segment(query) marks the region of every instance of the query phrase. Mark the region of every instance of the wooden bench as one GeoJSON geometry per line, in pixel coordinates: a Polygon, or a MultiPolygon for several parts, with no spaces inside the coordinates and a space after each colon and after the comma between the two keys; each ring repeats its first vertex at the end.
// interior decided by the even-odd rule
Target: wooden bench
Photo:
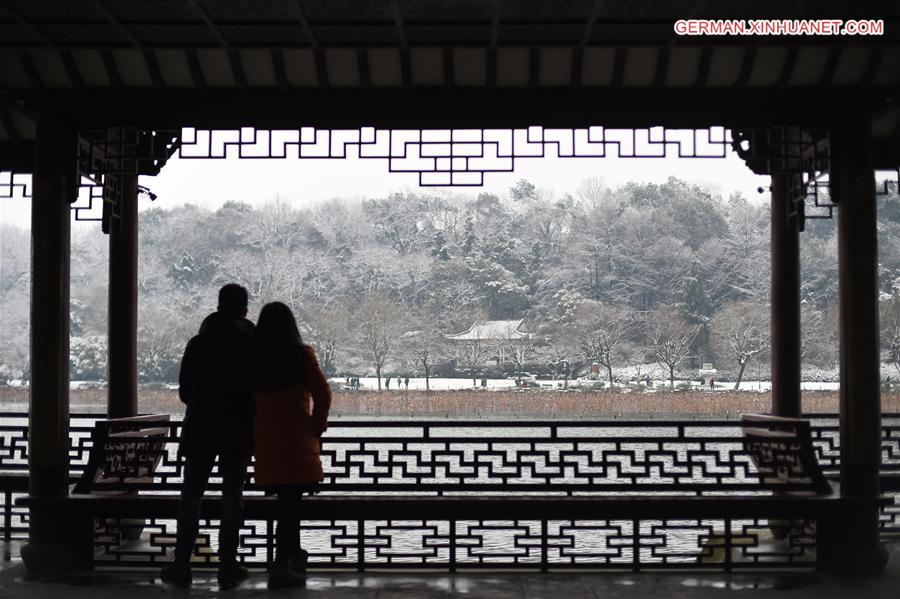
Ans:
{"type": "MultiPolygon", "coordinates": [[[[742,420],[745,450],[760,473],[758,489],[735,485],[747,491],[730,494],[661,495],[667,485],[649,485],[645,488],[620,487],[616,494],[592,495],[545,496],[508,492],[500,496],[444,495],[415,495],[402,491],[387,495],[346,492],[304,498],[302,511],[304,520],[411,520],[538,521],[559,520],[631,520],[637,530],[639,521],[700,520],[721,519],[726,523],[738,520],[766,520],[772,528],[788,534],[793,522],[815,520],[819,531],[837,523],[852,506],[826,483],[812,452],[808,421],[749,415],[742,420]]],[[[98,422],[87,468],[67,498],[25,497],[18,502],[33,509],[61,510],[68,515],[73,527],[73,560],[85,569],[93,566],[94,554],[93,536],[96,522],[112,517],[138,528],[145,518],[175,519],[178,511],[176,488],[169,487],[166,494],[161,494],[152,477],[174,436],[163,416],[98,422]]],[[[277,518],[277,505],[273,498],[253,494],[245,495],[245,519],[271,522],[277,518]]],[[[201,503],[201,519],[217,519],[221,500],[208,495],[201,503]]],[[[733,549],[745,541],[736,541],[726,532],[716,542],[733,549]]],[[[730,567],[730,554],[721,558],[730,567]]],[[[360,556],[365,554],[360,536],[360,556]]]]}
{"type": "MultiPolygon", "coordinates": [[[[863,510],[881,509],[892,502],[891,498],[883,495],[876,498],[842,497],[838,481],[828,479],[822,471],[813,446],[809,421],[803,419],[754,414],[742,416],[745,446],[750,454],[763,482],[774,486],[776,494],[787,498],[809,496],[834,498],[842,510],[831,517],[817,520],[814,532],[817,540],[817,562],[826,569],[834,569],[841,559],[838,549],[847,533],[847,528],[841,525],[848,515],[863,510]],[[797,484],[809,487],[805,490],[796,488],[797,484]]],[[[772,533],[775,538],[780,538],[786,529],[781,522],[774,522],[772,533]]],[[[881,476],[881,484],[892,478],[881,476]]]]}
{"type": "Polygon", "coordinates": [[[837,485],[826,478],[815,455],[809,421],[801,418],[790,418],[759,414],[746,414],[741,417],[745,446],[763,482],[776,487],[782,485],[786,488],[782,492],[789,495],[831,495],[838,492],[837,485]]]}
{"type": "Polygon", "coordinates": [[[136,487],[152,484],[156,470],[167,451],[166,447],[170,437],[170,415],[146,415],[125,418],[98,420],[95,424],[91,437],[92,446],[87,465],[72,490],[72,494],[110,494],[117,495],[133,491],[136,487]]]}
{"type": "MultiPolygon", "coordinates": [[[[154,474],[166,451],[166,446],[170,436],[170,415],[145,415],[134,417],[96,420],[91,433],[91,448],[87,464],[70,486],[70,497],[89,497],[97,499],[104,498],[114,503],[137,495],[137,486],[152,486],[154,474]]],[[[73,553],[85,554],[92,551],[93,539],[93,520],[75,518],[67,523],[71,530],[70,538],[73,544],[73,553]]],[[[124,538],[133,540],[141,535],[143,518],[125,520],[121,533],[124,538]]],[[[47,502],[46,509],[63,509],[65,504],[59,505],[59,501],[68,502],[68,498],[57,498],[48,502],[38,500],[32,503],[25,497],[18,500],[17,505],[37,506],[38,510],[47,502]]],[[[87,559],[83,554],[80,561],[87,559]]],[[[27,491],[27,476],[26,485],[23,491],[27,491]]]]}

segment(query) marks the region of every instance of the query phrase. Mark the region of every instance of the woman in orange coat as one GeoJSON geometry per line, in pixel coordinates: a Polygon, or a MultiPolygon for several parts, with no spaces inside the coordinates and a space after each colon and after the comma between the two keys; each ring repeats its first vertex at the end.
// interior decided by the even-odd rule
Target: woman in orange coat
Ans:
{"type": "Polygon", "coordinates": [[[327,380],[318,363],[313,349],[303,343],[294,317],[290,309],[281,302],[266,304],[260,313],[254,336],[254,397],[256,408],[255,441],[255,478],[257,486],[278,497],[279,511],[276,533],[276,559],[269,570],[269,588],[303,585],[302,573],[293,569],[303,567],[305,553],[300,547],[300,498],[303,493],[313,493],[317,484],[324,478],[319,452],[320,437],[326,429],[331,396],[327,380]]]}

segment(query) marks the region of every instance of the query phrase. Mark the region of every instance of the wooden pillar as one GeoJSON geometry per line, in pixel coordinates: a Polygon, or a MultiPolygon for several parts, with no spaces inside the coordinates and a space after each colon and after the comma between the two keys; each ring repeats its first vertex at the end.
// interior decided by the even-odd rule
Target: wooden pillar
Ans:
{"type": "Polygon", "coordinates": [[[799,417],[801,413],[801,359],[799,216],[790,195],[793,174],[776,173],[772,175],[771,200],[771,313],[770,325],[771,343],[772,414],[779,416],[799,417]]]}
{"type": "Polygon", "coordinates": [[[137,414],[137,314],[138,224],[137,219],[138,175],[117,175],[121,192],[117,218],[111,218],[109,224],[109,279],[108,302],[108,378],[107,413],[110,418],[129,417],[137,414]]]}
{"type": "MultiPolygon", "coordinates": [[[[56,498],[68,495],[69,448],[70,222],[70,203],[77,193],[76,164],[76,131],[68,122],[55,117],[52,110],[42,110],[37,116],[33,184],[31,234],[30,379],[29,408],[29,494],[36,498],[56,498]]],[[[66,522],[57,509],[32,507],[30,512],[29,541],[22,549],[22,557],[28,570],[34,573],[60,571],[68,566],[68,545],[64,531],[66,522]]]]}
{"type": "Polygon", "coordinates": [[[840,312],[840,403],[841,495],[848,498],[845,521],[836,534],[836,546],[840,548],[834,564],[835,569],[861,574],[880,572],[886,563],[887,551],[879,545],[878,518],[879,470],[881,459],[880,363],[879,338],[877,221],[870,121],[862,110],[855,118],[843,119],[831,132],[831,191],[838,208],[838,233],[840,312]]]}

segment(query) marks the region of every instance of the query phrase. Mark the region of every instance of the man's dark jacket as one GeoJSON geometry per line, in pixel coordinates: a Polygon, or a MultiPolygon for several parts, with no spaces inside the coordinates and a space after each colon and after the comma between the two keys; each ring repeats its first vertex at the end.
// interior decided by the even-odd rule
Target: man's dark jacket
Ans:
{"type": "Polygon", "coordinates": [[[188,342],[182,361],[179,377],[179,398],[187,405],[180,447],[181,454],[186,457],[198,457],[216,455],[233,458],[251,457],[253,444],[254,408],[250,377],[253,324],[244,318],[230,318],[216,311],[205,318],[197,335],[188,342]]]}

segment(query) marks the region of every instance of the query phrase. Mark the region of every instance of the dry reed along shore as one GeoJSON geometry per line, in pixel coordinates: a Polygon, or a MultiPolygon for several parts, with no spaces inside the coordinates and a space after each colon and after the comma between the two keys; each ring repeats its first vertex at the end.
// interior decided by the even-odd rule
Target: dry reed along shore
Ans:
{"type": "MultiPolygon", "coordinates": [[[[733,418],[742,413],[768,412],[771,400],[770,393],[723,391],[717,392],[695,391],[658,391],[654,393],[592,392],[567,392],[540,390],[516,391],[377,391],[335,392],[331,417],[492,419],[665,418],[669,416],[707,418],[733,418]]],[[[175,390],[155,389],[140,389],[139,404],[141,412],[182,414],[184,410],[175,390]]],[[[105,411],[106,393],[104,389],[84,389],[71,391],[71,412],[101,412],[105,411]]],[[[831,391],[810,391],[803,393],[803,410],[808,413],[836,413],[838,409],[838,393],[831,391]]],[[[27,389],[0,388],[0,411],[27,411],[27,389]]],[[[882,394],[882,410],[886,413],[900,413],[900,392],[882,394]]]]}

